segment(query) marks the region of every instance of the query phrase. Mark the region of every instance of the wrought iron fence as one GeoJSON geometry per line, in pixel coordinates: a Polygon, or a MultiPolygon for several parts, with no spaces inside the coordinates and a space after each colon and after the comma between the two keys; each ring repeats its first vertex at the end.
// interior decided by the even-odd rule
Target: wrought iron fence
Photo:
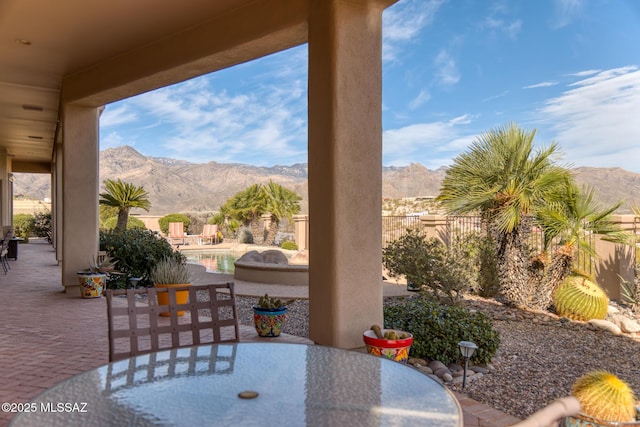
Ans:
{"type": "MultiPolygon", "coordinates": [[[[482,232],[481,218],[477,216],[447,216],[443,230],[436,230],[437,235],[447,244],[474,232],[482,232]]],[[[419,216],[383,216],[382,231],[382,240],[383,248],[387,246],[389,242],[396,240],[403,236],[409,228],[417,228],[423,231],[419,216]]],[[[591,274],[595,274],[595,259],[583,249],[576,247],[575,262],[575,267],[591,274]]],[[[532,226],[529,238],[529,246],[533,253],[540,253],[544,247],[544,231],[538,227],[532,226]]],[[[585,231],[582,237],[591,247],[595,249],[596,235],[585,231]]],[[[634,221],[632,233],[637,236],[640,234],[640,220],[637,216],[634,221]]],[[[550,243],[548,250],[551,254],[561,243],[557,240],[550,243]]],[[[638,261],[638,252],[635,244],[633,256],[638,261]]]]}
{"type": "Polygon", "coordinates": [[[403,236],[407,231],[407,229],[416,228],[420,228],[420,220],[419,216],[382,216],[382,244],[383,248],[387,246],[389,242],[396,240],[403,236]]]}

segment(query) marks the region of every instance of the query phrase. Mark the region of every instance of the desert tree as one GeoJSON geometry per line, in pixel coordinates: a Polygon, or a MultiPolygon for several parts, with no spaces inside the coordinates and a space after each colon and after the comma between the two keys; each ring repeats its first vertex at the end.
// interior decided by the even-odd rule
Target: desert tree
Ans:
{"type": "Polygon", "coordinates": [[[116,230],[125,230],[128,222],[129,213],[132,208],[139,208],[148,211],[151,205],[147,191],[141,186],[137,186],[131,183],[120,180],[106,179],[103,183],[106,191],[99,194],[99,204],[105,206],[114,207],[118,209],[118,217],[116,230]]]}

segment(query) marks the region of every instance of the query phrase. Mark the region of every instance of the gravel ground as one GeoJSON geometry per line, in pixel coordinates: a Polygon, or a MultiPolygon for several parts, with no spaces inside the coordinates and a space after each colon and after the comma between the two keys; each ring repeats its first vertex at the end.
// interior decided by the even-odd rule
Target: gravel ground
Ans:
{"type": "MultiPolygon", "coordinates": [[[[465,392],[471,398],[516,417],[524,418],[559,397],[569,395],[571,384],[580,376],[588,371],[596,369],[609,370],[628,382],[640,398],[640,342],[625,336],[615,336],[608,332],[597,330],[583,323],[569,321],[544,313],[528,313],[505,307],[495,301],[475,299],[465,303],[494,319],[494,328],[500,333],[501,343],[493,363],[491,373],[468,383],[465,392]]],[[[308,300],[297,300],[288,307],[288,317],[284,332],[295,335],[308,337],[308,300]]],[[[252,325],[252,306],[257,298],[237,297],[237,304],[241,324],[252,325]]]]}

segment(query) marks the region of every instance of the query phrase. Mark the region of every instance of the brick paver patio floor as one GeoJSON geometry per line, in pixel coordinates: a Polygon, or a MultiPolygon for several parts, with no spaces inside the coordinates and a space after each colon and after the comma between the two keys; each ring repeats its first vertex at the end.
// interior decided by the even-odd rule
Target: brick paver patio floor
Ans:
{"type": "MultiPolygon", "coordinates": [[[[61,273],[51,245],[40,243],[19,244],[18,260],[9,260],[11,270],[5,275],[0,272],[0,326],[0,402],[26,402],[45,390],[73,375],[107,363],[108,359],[106,304],[104,298],[82,299],[77,295],[64,294],[60,281],[61,273]]],[[[518,419],[479,403],[461,394],[456,395],[464,411],[464,426],[491,426],[500,427],[514,424],[518,419]]],[[[13,414],[0,412],[0,426],[6,426],[13,414]]],[[[241,340],[251,339],[250,334],[241,333],[241,340]]],[[[293,340],[304,341],[300,338],[292,337],[293,340]]]]}

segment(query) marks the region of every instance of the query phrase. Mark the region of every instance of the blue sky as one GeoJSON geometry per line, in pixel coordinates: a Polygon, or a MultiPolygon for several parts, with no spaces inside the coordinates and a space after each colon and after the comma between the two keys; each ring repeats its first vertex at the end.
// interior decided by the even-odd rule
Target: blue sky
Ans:
{"type": "MultiPolygon", "coordinates": [[[[640,0],[526,0],[514,1],[444,0],[401,0],[383,13],[383,165],[396,167],[418,162],[430,169],[448,165],[481,134],[514,121],[524,129],[537,129],[536,143],[546,146],[553,141],[560,145],[563,162],[575,166],[618,167],[640,173],[640,0]]],[[[307,162],[307,45],[108,105],[100,118],[101,149],[128,144],[146,156],[177,158],[195,162],[243,163],[261,166],[288,165],[307,162]]]]}

